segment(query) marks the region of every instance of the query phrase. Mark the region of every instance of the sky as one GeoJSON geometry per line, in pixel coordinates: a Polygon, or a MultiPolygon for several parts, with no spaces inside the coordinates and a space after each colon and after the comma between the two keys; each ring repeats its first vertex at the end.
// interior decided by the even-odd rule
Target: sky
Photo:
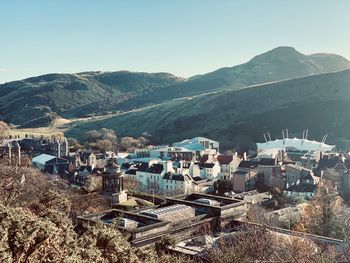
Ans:
{"type": "Polygon", "coordinates": [[[86,71],[112,71],[123,70],[153,72],[168,72],[184,77],[206,73],[227,66],[232,66],[246,62],[254,56],[279,46],[292,46],[304,54],[319,53],[337,53],[350,59],[350,0],[292,0],[288,1],[274,0],[106,0],[0,0],[0,83],[50,73],[72,73],[86,71]]]}

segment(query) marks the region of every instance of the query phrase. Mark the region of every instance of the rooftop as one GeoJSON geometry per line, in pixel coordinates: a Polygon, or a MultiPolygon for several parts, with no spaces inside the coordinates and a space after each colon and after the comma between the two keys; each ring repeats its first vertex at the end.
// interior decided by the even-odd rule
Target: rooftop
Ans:
{"type": "Polygon", "coordinates": [[[257,143],[257,147],[258,151],[266,149],[277,149],[294,148],[298,150],[307,151],[318,151],[329,152],[334,151],[336,146],[334,145],[329,145],[322,142],[307,140],[309,139],[301,139],[294,137],[296,138],[292,138],[278,139],[269,141],[262,143],[257,143]]]}
{"type": "Polygon", "coordinates": [[[144,172],[159,174],[161,174],[164,169],[163,164],[153,164],[144,172]]]}
{"type": "Polygon", "coordinates": [[[51,160],[56,158],[56,156],[46,154],[43,154],[39,155],[33,158],[32,161],[33,163],[46,164],[46,162],[50,161],[51,160]]]}

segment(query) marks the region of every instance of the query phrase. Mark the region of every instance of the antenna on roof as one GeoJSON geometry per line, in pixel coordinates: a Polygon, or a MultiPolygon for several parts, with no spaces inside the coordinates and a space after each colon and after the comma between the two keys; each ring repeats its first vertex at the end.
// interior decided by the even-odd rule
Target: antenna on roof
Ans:
{"type": "Polygon", "coordinates": [[[328,136],[328,134],[325,134],[323,137],[321,142],[324,143],[325,143],[326,140],[328,136]]]}
{"type": "Polygon", "coordinates": [[[271,137],[269,131],[267,134],[269,138],[269,141],[271,141],[271,137]]]}
{"type": "Polygon", "coordinates": [[[308,129],[306,129],[305,138],[306,140],[308,136],[308,129]]]}
{"type": "Polygon", "coordinates": [[[288,133],[288,129],[286,129],[286,138],[290,137],[289,136],[288,133]]]}
{"type": "Polygon", "coordinates": [[[303,139],[305,139],[305,130],[303,130],[302,140],[303,139]]]}
{"type": "Polygon", "coordinates": [[[283,128],[282,131],[282,138],[285,139],[284,130],[283,128]]]}
{"type": "Polygon", "coordinates": [[[267,142],[266,134],[264,132],[263,137],[264,135],[265,142],[267,142]]]}

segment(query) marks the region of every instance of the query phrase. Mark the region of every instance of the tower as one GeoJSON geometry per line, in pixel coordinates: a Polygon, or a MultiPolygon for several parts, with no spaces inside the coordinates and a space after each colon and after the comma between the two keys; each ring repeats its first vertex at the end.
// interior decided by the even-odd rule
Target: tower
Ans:
{"type": "Polygon", "coordinates": [[[55,146],[56,150],[56,155],[59,159],[61,156],[61,146],[59,140],[57,140],[56,142],[55,140],[56,148],[55,146]]]}
{"type": "Polygon", "coordinates": [[[105,172],[102,175],[103,190],[103,194],[111,198],[112,203],[119,203],[127,200],[127,195],[125,191],[124,192],[123,178],[123,174],[121,173],[120,166],[114,163],[114,161],[112,158],[107,161],[107,164],[105,168],[105,172]]]}
{"type": "Polygon", "coordinates": [[[64,137],[63,142],[61,145],[61,154],[64,156],[68,156],[69,151],[69,147],[67,139],[64,137]]]}

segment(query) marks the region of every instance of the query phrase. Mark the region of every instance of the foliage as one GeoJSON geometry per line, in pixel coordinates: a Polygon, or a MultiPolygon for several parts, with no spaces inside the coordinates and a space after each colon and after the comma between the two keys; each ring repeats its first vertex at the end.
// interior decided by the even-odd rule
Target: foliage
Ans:
{"type": "Polygon", "coordinates": [[[136,148],[145,148],[148,143],[149,145],[149,140],[142,136],[136,139],[132,137],[123,137],[119,139],[115,131],[111,129],[102,128],[98,130],[92,130],[85,133],[83,139],[85,142],[85,148],[102,151],[114,150],[125,151],[132,153],[136,148]]]}
{"type": "Polygon", "coordinates": [[[165,235],[167,236],[163,236],[159,242],[158,240],[155,244],[155,251],[156,251],[158,255],[162,255],[162,254],[166,253],[167,249],[170,247],[175,245],[176,243],[176,241],[174,237],[169,235],[165,235]]]}
{"type": "Polygon", "coordinates": [[[230,237],[220,240],[218,244],[213,248],[208,248],[202,262],[222,263],[249,262],[291,262],[296,263],[319,262],[344,262],[348,259],[350,246],[346,244],[341,251],[331,246],[321,248],[317,246],[310,240],[300,237],[295,237],[282,234],[278,234],[267,230],[263,227],[250,227],[247,229],[242,229],[230,237]]]}
{"type": "Polygon", "coordinates": [[[329,185],[321,184],[318,188],[315,198],[308,204],[302,213],[301,219],[300,223],[293,228],[298,231],[308,232],[314,234],[341,239],[343,239],[350,234],[345,233],[346,226],[348,222],[342,221],[340,216],[343,209],[342,205],[342,201],[336,193],[332,191],[332,187],[329,185]]]}
{"type": "Polygon", "coordinates": [[[228,180],[218,180],[214,182],[214,192],[219,195],[222,196],[224,196],[224,193],[229,192],[233,190],[233,185],[232,181],[228,180]]]}

